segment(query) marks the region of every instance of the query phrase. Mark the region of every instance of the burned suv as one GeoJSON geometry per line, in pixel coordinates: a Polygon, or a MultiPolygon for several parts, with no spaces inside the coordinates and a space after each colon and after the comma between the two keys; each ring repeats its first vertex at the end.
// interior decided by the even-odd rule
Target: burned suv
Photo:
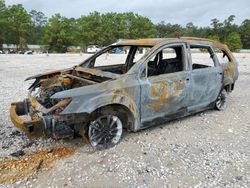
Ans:
{"type": "Polygon", "coordinates": [[[80,64],[68,69],[51,72],[30,77],[25,80],[35,79],[33,83],[29,88],[29,95],[24,101],[11,103],[10,114],[11,120],[16,127],[26,132],[30,138],[43,136],[58,139],[80,135],[96,149],[103,149],[111,147],[119,142],[124,128],[136,131],[177,118],[212,108],[220,110],[225,108],[227,94],[233,90],[235,82],[238,76],[238,72],[236,60],[226,46],[218,42],[205,39],[193,38],[181,38],[175,39],[164,38],[160,39],[121,40],[101,50],[80,64]],[[24,120],[23,115],[29,115],[30,120],[24,120]]]}

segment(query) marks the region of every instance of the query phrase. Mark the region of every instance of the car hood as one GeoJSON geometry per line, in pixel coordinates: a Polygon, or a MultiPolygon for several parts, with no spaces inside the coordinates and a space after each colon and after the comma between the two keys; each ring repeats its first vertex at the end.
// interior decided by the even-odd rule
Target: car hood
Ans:
{"type": "Polygon", "coordinates": [[[134,81],[126,82],[128,75],[123,75],[125,76],[122,76],[118,79],[109,80],[99,83],[91,85],[84,86],[77,88],[75,88],[58,92],[51,96],[52,99],[59,98],[72,98],[80,96],[96,96],[102,93],[108,93],[115,90],[120,90],[120,89],[133,87],[138,84],[134,81]]]}
{"type": "Polygon", "coordinates": [[[101,93],[107,91],[107,82],[102,82],[104,83],[101,83],[85,86],[77,88],[67,90],[55,93],[55,94],[51,96],[52,99],[59,98],[67,98],[80,96],[87,95],[96,95],[101,93]]]}
{"type": "Polygon", "coordinates": [[[31,80],[32,79],[36,79],[48,76],[49,75],[57,74],[70,71],[74,69],[74,67],[72,68],[64,69],[60,70],[52,71],[44,73],[31,76],[25,79],[25,81],[31,80]]]}
{"type": "Polygon", "coordinates": [[[71,68],[66,69],[58,70],[45,73],[41,74],[36,74],[38,75],[31,76],[25,79],[25,81],[33,79],[36,79],[44,77],[55,74],[59,74],[68,73],[73,70],[74,70],[87,73],[93,75],[101,77],[105,77],[113,79],[117,78],[121,75],[115,73],[107,72],[98,69],[90,68],[85,68],[80,66],[76,66],[71,68]]]}

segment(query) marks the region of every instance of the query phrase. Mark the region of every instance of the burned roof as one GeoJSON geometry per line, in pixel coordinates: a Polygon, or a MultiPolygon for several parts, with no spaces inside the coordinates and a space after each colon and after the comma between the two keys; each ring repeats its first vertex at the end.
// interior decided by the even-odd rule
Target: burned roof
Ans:
{"type": "Polygon", "coordinates": [[[204,38],[188,37],[182,37],[180,38],[153,38],[135,39],[121,39],[116,42],[115,45],[127,45],[144,46],[154,46],[160,43],[164,42],[168,43],[173,42],[197,42],[204,43],[217,47],[227,48],[225,47],[227,46],[217,41],[212,40],[204,38]]]}
{"type": "Polygon", "coordinates": [[[166,40],[169,40],[166,38],[147,38],[143,39],[121,39],[117,41],[116,45],[129,45],[144,46],[153,46],[166,40]]]}

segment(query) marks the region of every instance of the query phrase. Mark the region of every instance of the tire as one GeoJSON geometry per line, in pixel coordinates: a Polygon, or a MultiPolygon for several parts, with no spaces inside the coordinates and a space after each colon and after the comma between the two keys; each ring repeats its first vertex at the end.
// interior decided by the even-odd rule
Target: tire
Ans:
{"type": "Polygon", "coordinates": [[[122,135],[123,128],[123,124],[121,120],[118,115],[114,114],[100,114],[93,118],[94,120],[90,122],[88,133],[89,140],[91,145],[97,150],[101,150],[110,148],[117,144],[120,140],[122,135]]]}
{"type": "Polygon", "coordinates": [[[216,109],[220,111],[225,110],[227,101],[227,95],[228,95],[225,89],[223,89],[220,93],[215,103],[215,109],[216,109]]]}

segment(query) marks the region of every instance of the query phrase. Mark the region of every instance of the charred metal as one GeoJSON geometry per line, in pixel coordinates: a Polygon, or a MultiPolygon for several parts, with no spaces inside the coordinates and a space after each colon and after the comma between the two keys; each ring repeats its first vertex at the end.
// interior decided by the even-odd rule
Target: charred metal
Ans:
{"type": "Polygon", "coordinates": [[[96,149],[105,149],[113,146],[120,140],[123,127],[133,131],[137,131],[144,128],[211,108],[224,109],[226,100],[226,94],[232,91],[238,76],[237,64],[232,54],[225,45],[211,40],[195,38],[182,38],[178,39],[153,39],[121,40],[98,52],[80,64],[72,68],[29,77],[25,80],[36,79],[29,88],[28,98],[21,102],[11,103],[10,114],[11,120],[16,127],[25,132],[30,138],[41,137],[51,137],[56,139],[67,138],[72,138],[77,135],[81,136],[96,149]],[[208,64],[202,60],[195,60],[196,51],[201,52],[204,56],[208,55],[212,64],[208,64]],[[116,58],[118,53],[123,61],[111,65],[109,61],[116,58]],[[221,62],[218,53],[227,58],[227,63],[221,62]],[[24,120],[23,115],[28,115],[30,120],[24,120]]]}

